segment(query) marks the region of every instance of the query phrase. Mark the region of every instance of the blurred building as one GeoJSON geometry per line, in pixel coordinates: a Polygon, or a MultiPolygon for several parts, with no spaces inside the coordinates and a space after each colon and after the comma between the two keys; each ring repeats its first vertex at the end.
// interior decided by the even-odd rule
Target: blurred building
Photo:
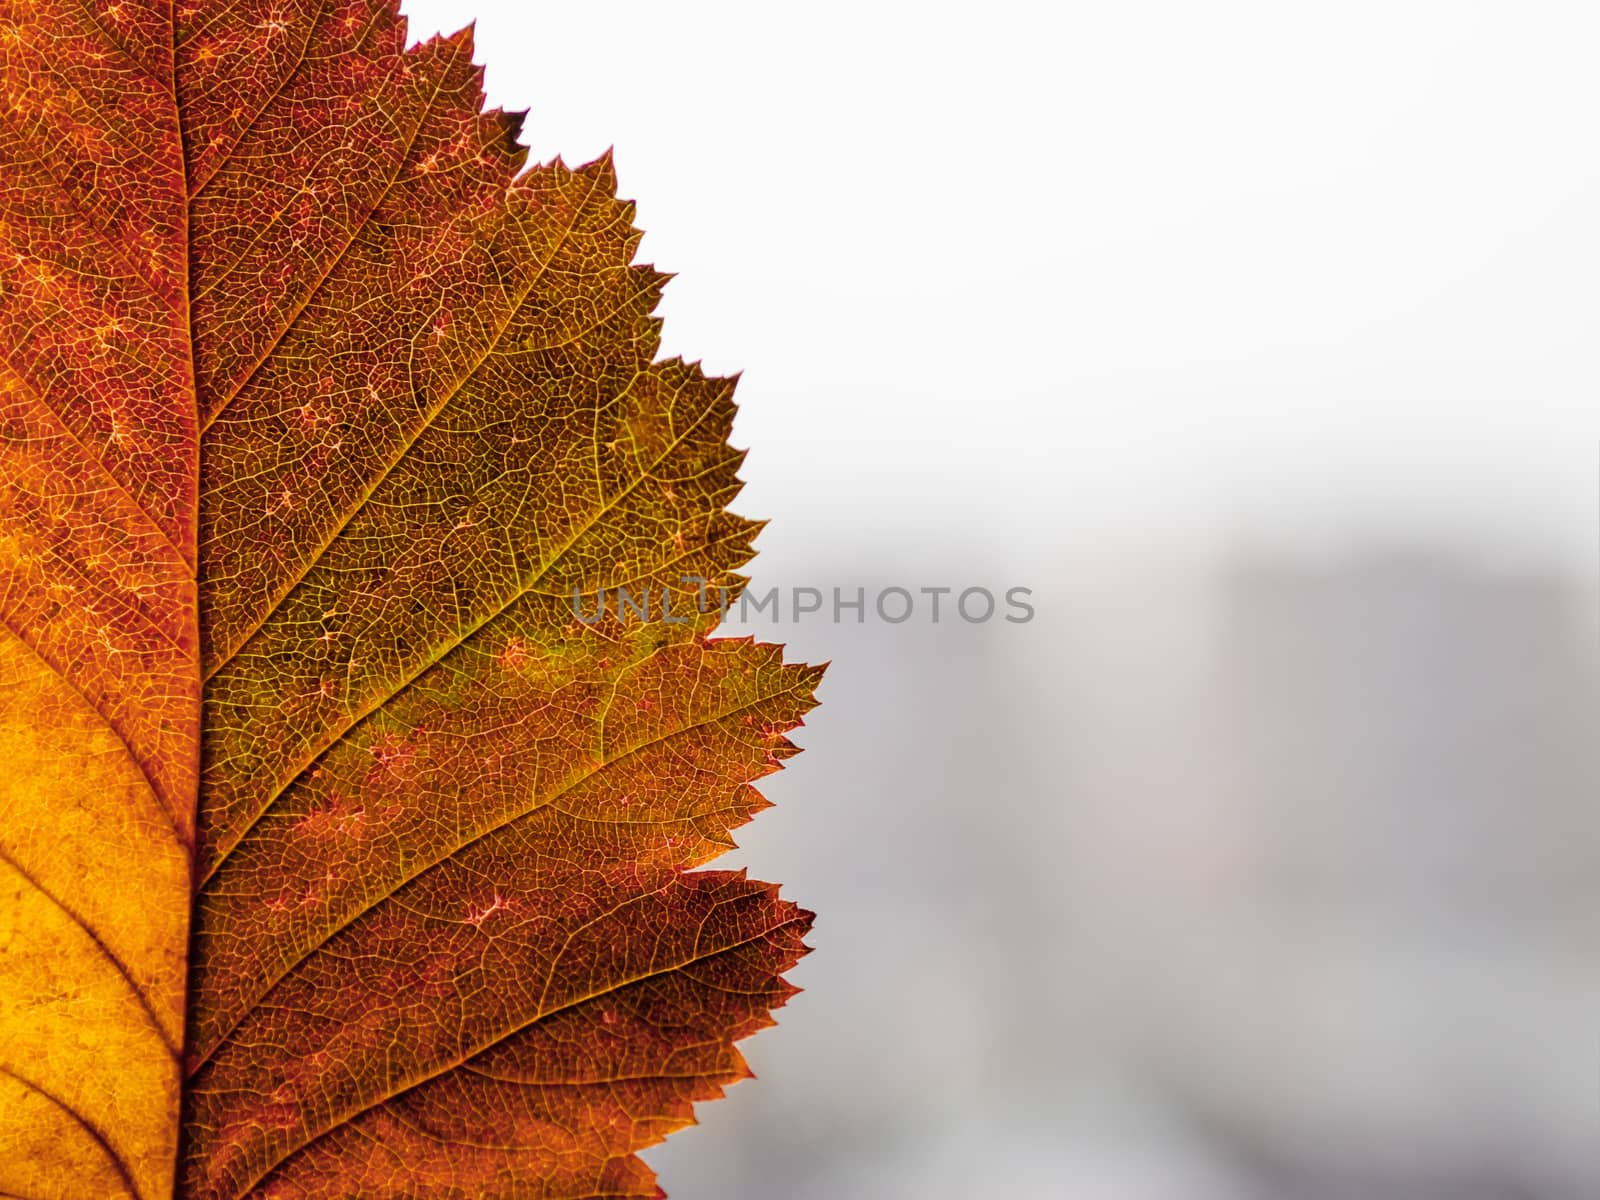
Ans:
{"type": "MultiPolygon", "coordinates": [[[[1040,618],[1030,626],[820,625],[755,630],[790,642],[796,656],[835,660],[807,741],[818,748],[768,788],[780,805],[747,830],[741,858],[819,911],[814,954],[796,974],[807,989],[749,1049],[761,1082],[702,1112],[707,1124],[651,1153],[670,1193],[712,1200],[760,1194],[822,1200],[1031,1196],[1097,1200],[1355,1200],[1575,1200],[1600,1194],[1600,662],[1596,592],[1564,576],[1499,571],[1422,550],[1360,554],[1328,566],[1246,556],[1223,568],[1122,566],[1039,581],[1040,618]]],[[[837,563],[804,582],[863,582],[837,563]]]]}

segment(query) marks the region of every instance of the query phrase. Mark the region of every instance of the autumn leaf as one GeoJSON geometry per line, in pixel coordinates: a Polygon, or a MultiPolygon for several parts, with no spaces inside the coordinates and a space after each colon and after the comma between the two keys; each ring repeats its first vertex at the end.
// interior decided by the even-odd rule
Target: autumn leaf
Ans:
{"type": "Polygon", "coordinates": [[[660,272],[633,263],[638,237],[609,162],[525,167],[517,115],[484,110],[469,31],[410,48],[393,0],[0,0],[0,910],[0,1193],[34,1197],[635,1197],[661,1194],[635,1152],[692,1120],[691,1106],[747,1073],[734,1042],[770,1022],[811,916],[740,873],[700,870],[765,803],[751,785],[785,760],[821,671],[783,663],[780,647],[713,637],[693,577],[738,589],[758,525],[729,513],[742,454],[728,448],[733,384],[679,361],[658,361],[660,272]],[[573,599],[620,587],[669,599],[673,620],[576,619],[573,599]]]}

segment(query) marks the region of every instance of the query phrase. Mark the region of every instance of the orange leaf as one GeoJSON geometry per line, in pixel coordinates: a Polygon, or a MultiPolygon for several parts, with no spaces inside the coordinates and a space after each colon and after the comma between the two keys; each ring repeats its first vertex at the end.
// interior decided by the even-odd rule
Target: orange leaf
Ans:
{"type": "Polygon", "coordinates": [[[740,874],[699,870],[764,803],[751,784],[781,765],[820,674],[750,640],[714,640],[691,576],[738,588],[758,525],[729,514],[742,455],[728,448],[733,383],[656,355],[661,274],[632,262],[638,239],[609,162],[524,168],[516,116],[484,111],[469,32],[408,49],[394,0],[257,0],[169,5],[153,0],[0,0],[0,525],[0,1191],[36,1197],[658,1196],[635,1152],[691,1120],[691,1106],[747,1073],[733,1043],[770,1021],[810,916],[740,874]],[[654,619],[594,614],[596,593],[651,595],[654,619]]]}

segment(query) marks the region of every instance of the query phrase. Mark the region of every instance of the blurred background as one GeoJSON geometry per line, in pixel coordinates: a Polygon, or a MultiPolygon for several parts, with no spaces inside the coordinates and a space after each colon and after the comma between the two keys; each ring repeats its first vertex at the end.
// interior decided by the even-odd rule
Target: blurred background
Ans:
{"type": "Polygon", "coordinates": [[[1088,1200],[1559,1200],[1600,1195],[1600,705],[1600,157],[1595,154],[1600,8],[1586,3],[1065,3],[748,5],[409,0],[417,37],[474,18],[492,102],[526,109],[533,156],[584,161],[614,144],[624,193],[638,198],[644,258],[678,274],[664,301],[667,351],[743,374],[737,441],[751,447],[739,511],[772,519],[752,568],[757,588],[1031,587],[1038,616],[1027,624],[907,621],[751,618],[751,630],[831,667],[797,761],[764,789],[779,805],[745,830],[734,857],[819,913],[798,996],[746,1050],[758,1076],[647,1157],[682,1200],[1052,1197],[1088,1200]]]}

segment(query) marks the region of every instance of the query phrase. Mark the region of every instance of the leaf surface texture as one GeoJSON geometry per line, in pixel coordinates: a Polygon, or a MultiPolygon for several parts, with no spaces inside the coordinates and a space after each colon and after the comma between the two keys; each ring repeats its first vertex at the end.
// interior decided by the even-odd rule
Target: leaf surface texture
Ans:
{"type": "Polygon", "coordinates": [[[737,589],[759,525],[730,514],[741,454],[729,448],[733,384],[680,361],[657,361],[662,274],[633,262],[639,238],[610,163],[525,165],[517,116],[484,110],[469,32],[411,47],[392,0],[0,0],[0,761],[0,1192],[29,1197],[630,1197],[660,1194],[635,1152],[692,1119],[691,1106],[747,1073],[733,1043],[771,1021],[811,916],[740,873],[700,870],[765,803],[752,785],[785,759],[820,674],[750,640],[716,639],[689,576],[737,589]],[[670,599],[673,621],[577,620],[572,597],[620,588],[670,599]]]}

